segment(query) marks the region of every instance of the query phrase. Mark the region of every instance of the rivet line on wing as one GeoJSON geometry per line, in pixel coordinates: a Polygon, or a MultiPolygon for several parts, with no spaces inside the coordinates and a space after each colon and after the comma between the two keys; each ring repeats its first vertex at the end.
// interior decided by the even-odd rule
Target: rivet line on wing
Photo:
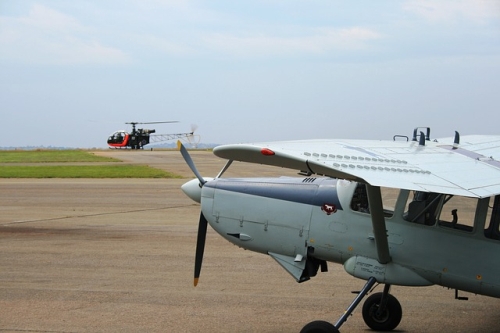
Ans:
{"type": "Polygon", "coordinates": [[[373,166],[363,165],[359,165],[340,163],[333,163],[332,166],[336,168],[355,168],[359,169],[376,171],[397,172],[407,173],[426,174],[430,174],[431,172],[426,170],[414,169],[403,168],[399,168],[379,166],[371,165],[373,166]]]}
{"type": "Polygon", "coordinates": [[[330,159],[346,161],[357,161],[372,162],[379,163],[402,164],[408,164],[408,162],[404,160],[396,159],[392,159],[377,157],[369,157],[349,155],[338,155],[322,153],[318,153],[314,152],[313,153],[307,152],[302,153],[306,156],[320,157],[324,159],[330,159]]]}
{"type": "Polygon", "coordinates": [[[423,174],[431,174],[430,171],[418,169],[401,167],[409,163],[403,160],[374,157],[368,157],[348,155],[339,155],[311,152],[304,152],[304,156],[311,156],[317,158],[318,161],[324,160],[324,163],[333,159],[332,166],[336,168],[345,168],[392,172],[423,174]],[[354,164],[357,162],[367,162],[370,164],[354,164]],[[380,165],[381,162],[385,165],[380,165]],[[353,161],[354,163],[348,163],[353,161]]]}

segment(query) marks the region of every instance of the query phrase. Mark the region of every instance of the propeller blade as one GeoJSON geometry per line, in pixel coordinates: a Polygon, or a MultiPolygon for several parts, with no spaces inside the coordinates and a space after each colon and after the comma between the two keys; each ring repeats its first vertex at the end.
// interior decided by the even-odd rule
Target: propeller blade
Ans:
{"type": "Polygon", "coordinates": [[[198,179],[199,180],[201,185],[205,184],[206,182],[198,171],[186,148],[183,145],[179,139],[177,143],[178,150],[180,151],[184,159],[192,171],[198,179]]]}
{"type": "Polygon", "coordinates": [[[202,212],[201,214],[199,222],[197,240],[195,260],[194,281],[194,286],[196,287],[198,283],[199,278],[202,264],[203,257],[205,244],[207,229],[207,225],[208,223],[202,212]]]}

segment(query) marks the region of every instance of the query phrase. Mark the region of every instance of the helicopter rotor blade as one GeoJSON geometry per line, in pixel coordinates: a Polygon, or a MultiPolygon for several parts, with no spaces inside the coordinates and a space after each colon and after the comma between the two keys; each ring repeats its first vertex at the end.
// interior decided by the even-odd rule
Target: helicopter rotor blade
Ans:
{"type": "Polygon", "coordinates": [[[194,286],[196,287],[198,283],[203,259],[205,243],[206,239],[207,227],[208,223],[202,212],[200,214],[200,218],[198,227],[198,231],[196,249],[195,259],[194,280],[194,286]]]}
{"type": "Polygon", "coordinates": [[[151,122],[143,122],[139,124],[152,124],[167,123],[177,123],[180,121],[155,121],[151,122]]]}
{"type": "Polygon", "coordinates": [[[150,124],[167,123],[177,123],[180,121],[154,121],[152,122],[126,122],[126,124],[150,124]]]}
{"type": "Polygon", "coordinates": [[[192,171],[198,179],[199,180],[201,185],[203,186],[206,182],[206,181],[201,175],[198,171],[192,159],[187,150],[181,142],[179,139],[177,142],[177,147],[178,149],[181,153],[184,159],[192,171]]]}

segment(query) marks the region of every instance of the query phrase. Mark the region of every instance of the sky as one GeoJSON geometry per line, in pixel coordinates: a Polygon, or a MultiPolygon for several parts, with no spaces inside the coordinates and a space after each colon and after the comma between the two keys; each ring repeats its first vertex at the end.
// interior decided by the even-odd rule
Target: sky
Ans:
{"type": "Polygon", "coordinates": [[[432,138],[453,136],[455,129],[462,134],[500,134],[500,2],[496,0],[397,0],[392,1],[282,0],[251,1],[131,0],[39,0],[1,0],[0,5],[0,147],[57,146],[80,148],[105,148],[108,135],[117,130],[131,130],[127,122],[180,121],[172,124],[143,125],[160,133],[189,132],[194,123],[201,142],[219,144],[308,139],[392,139],[395,134],[411,136],[415,127],[430,127],[432,138]]]}

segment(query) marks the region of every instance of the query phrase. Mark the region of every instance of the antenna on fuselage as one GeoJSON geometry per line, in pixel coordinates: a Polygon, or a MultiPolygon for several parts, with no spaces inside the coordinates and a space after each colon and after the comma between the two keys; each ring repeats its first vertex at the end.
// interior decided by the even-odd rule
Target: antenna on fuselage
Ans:
{"type": "Polygon", "coordinates": [[[460,139],[460,135],[458,131],[455,131],[454,143],[453,144],[453,149],[457,149],[459,145],[460,139]]]}
{"type": "Polygon", "coordinates": [[[430,141],[430,127],[418,127],[414,129],[412,141],[417,141],[419,142],[420,147],[421,146],[425,146],[425,141],[430,141]],[[421,131],[420,130],[420,135],[418,140],[417,139],[417,134],[419,129],[423,129],[425,128],[426,130],[426,134],[424,135],[425,134],[421,131]]]}

